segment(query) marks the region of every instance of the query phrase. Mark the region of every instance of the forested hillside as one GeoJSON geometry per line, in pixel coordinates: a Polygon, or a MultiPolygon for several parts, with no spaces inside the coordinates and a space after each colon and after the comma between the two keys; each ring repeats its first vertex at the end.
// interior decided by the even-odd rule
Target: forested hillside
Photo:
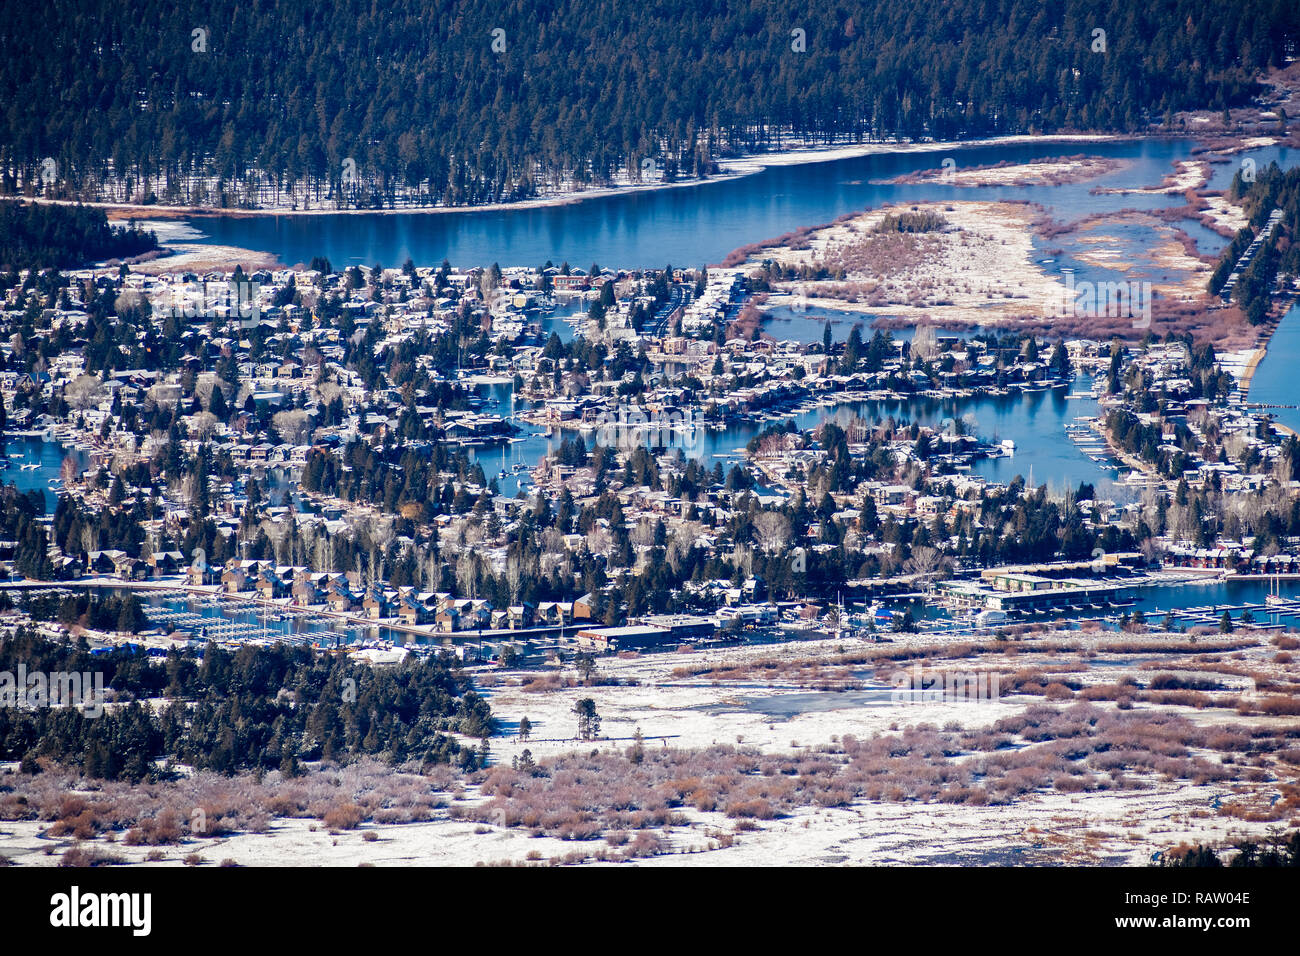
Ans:
{"type": "Polygon", "coordinates": [[[4,188],[103,197],[105,181],[115,183],[113,199],[238,205],[282,198],[290,182],[311,193],[373,203],[410,190],[420,202],[472,203],[523,197],[571,180],[599,183],[620,175],[697,176],[720,154],[778,147],[792,136],[820,141],[894,136],[952,137],[1059,129],[1134,129],[1178,109],[1242,102],[1258,72],[1294,51],[1300,8],[1289,0],[1208,4],[1200,0],[954,0],[942,3],[651,0],[633,4],[603,0],[390,0],[242,2],[238,0],[54,0],[39,4],[8,4],[0,20],[0,165],[4,188]]]}

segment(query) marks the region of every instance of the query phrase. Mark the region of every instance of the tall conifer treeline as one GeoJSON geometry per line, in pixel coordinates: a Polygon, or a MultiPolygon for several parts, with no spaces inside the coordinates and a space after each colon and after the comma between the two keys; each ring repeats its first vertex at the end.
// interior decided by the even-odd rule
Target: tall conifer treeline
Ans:
{"type": "Polygon", "coordinates": [[[58,169],[50,190],[84,197],[98,183],[165,179],[159,202],[240,203],[250,169],[281,191],[289,182],[324,196],[344,185],[380,203],[401,188],[416,188],[420,202],[471,203],[520,198],[569,180],[600,182],[626,169],[678,177],[706,174],[713,159],[726,153],[779,147],[793,135],[805,140],[968,136],[1052,130],[1136,130],[1179,109],[1241,103],[1259,72],[1295,52],[1300,10],[1291,0],[1129,2],[1125,0],[963,0],[921,5],[891,2],[790,4],[785,0],[655,0],[633,4],[596,0],[508,0],[490,5],[464,0],[367,0],[248,2],[241,0],[53,0],[40,4],[10,4],[0,17],[0,168],[8,171],[0,188],[41,181],[42,168],[58,169]],[[198,174],[223,176],[218,192],[193,193],[198,174]]]}

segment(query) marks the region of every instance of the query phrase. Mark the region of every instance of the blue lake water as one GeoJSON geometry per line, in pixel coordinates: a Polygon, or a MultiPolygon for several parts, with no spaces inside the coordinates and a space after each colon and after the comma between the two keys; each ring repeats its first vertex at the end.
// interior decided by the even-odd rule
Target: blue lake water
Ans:
{"type": "MultiPolygon", "coordinates": [[[[1164,612],[1181,608],[1214,607],[1221,613],[1224,605],[1263,604],[1270,590],[1271,582],[1263,579],[1252,580],[1198,581],[1179,585],[1142,588],[1136,592],[1136,610],[1142,611],[1153,624],[1164,612]]],[[[1268,614],[1254,613],[1257,621],[1279,623],[1289,627],[1300,626],[1300,618],[1288,613],[1269,612],[1268,614]]],[[[1278,580],[1275,588],[1285,597],[1294,599],[1300,596],[1300,580],[1278,580]]],[[[1234,611],[1230,615],[1237,620],[1240,616],[1240,612],[1234,611]]]]}
{"type": "MultiPolygon", "coordinates": [[[[435,264],[446,258],[459,268],[490,264],[539,265],[548,259],[586,268],[593,262],[612,267],[639,268],[717,263],[736,247],[828,221],[842,214],[891,202],[1006,199],[1039,202],[1055,220],[1070,221],[1093,213],[1123,209],[1155,209],[1184,203],[1180,195],[1091,195],[1095,187],[1157,186],[1176,160],[1193,158],[1194,140],[1151,139],[1095,143],[1078,142],[1000,143],[927,152],[888,153],[817,163],[769,167],[755,174],[691,186],[600,197],[562,205],[518,209],[429,213],[201,217],[190,222],[212,242],[271,252],[290,266],[324,254],[337,268],[354,264],[398,266],[409,256],[418,264],[435,264]],[[1083,183],[1052,186],[962,188],[943,184],[885,185],[879,181],[938,166],[950,154],[961,167],[1082,153],[1126,160],[1128,168],[1083,183]]],[[[1275,159],[1291,164],[1297,151],[1274,147],[1245,154],[1262,166],[1275,159]]],[[[1211,183],[1216,189],[1228,184],[1238,166],[1236,161],[1214,166],[1211,183]]],[[[1216,251],[1224,240],[1189,222],[1189,231],[1216,251]]],[[[1062,259],[1090,278],[1089,266],[1062,259]]]]}
{"type": "MultiPolygon", "coordinates": [[[[1300,405],[1300,381],[1295,372],[1300,362],[1300,304],[1296,304],[1288,311],[1271,337],[1265,357],[1257,368],[1251,382],[1249,401],[1275,405],[1300,405]]],[[[1300,431],[1300,408],[1279,408],[1271,410],[1280,423],[1296,431],[1300,431]]]]}
{"type": "MultiPolygon", "coordinates": [[[[1078,417],[1096,417],[1099,405],[1091,398],[1069,398],[1069,393],[1089,390],[1092,381],[1081,375],[1071,386],[1020,395],[943,400],[903,396],[895,400],[847,403],[789,415],[799,429],[811,429],[828,420],[845,426],[856,416],[873,423],[889,420],[938,426],[947,418],[975,417],[968,430],[982,438],[996,442],[1010,438],[1017,446],[1013,457],[976,460],[970,472],[995,482],[1008,483],[1018,475],[1057,493],[1086,481],[1114,499],[1128,500],[1131,490],[1115,484],[1116,470],[1102,467],[1070,441],[1064,428],[1078,417]]],[[[489,479],[505,470],[506,478],[498,478],[501,492],[512,497],[520,488],[521,475],[512,468],[517,462],[532,467],[567,436],[571,439],[579,433],[570,430],[547,437],[524,422],[524,439],[508,446],[471,450],[471,459],[480,462],[489,479]]],[[[769,423],[740,422],[719,431],[704,431],[682,451],[710,466],[720,456],[744,452],[745,444],[769,423]]],[[[482,386],[479,391],[489,399],[489,409],[505,414],[510,410],[510,385],[482,386]]],[[[724,470],[729,470],[731,462],[724,460],[724,470]]],[[[593,438],[584,438],[590,448],[593,438]]]]}
{"type": "Polygon", "coordinates": [[[57,504],[57,495],[49,480],[59,478],[64,460],[69,457],[73,459],[79,472],[87,466],[87,457],[83,454],[66,448],[58,442],[43,440],[39,438],[6,436],[0,440],[10,464],[0,472],[0,482],[14,485],[21,491],[39,490],[43,493],[47,512],[52,514],[57,504]],[[40,465],[34,469],[21,466],[33,464],[40,465]]]}
{"type": "MultiPolygon", "coordinates": [[[[823,342],[825,326],[830,325],[833,342],[846,342],[853,327],[858,326],[864,340],[869,338],[876,323],[873,315],[808,305],[801,309],[786,305],[773,305],[765,309],[760,331],[778,340],[798,342],[804,344],[818,344],[823,342]]],[[[896,341],[910,341],[915,329],[909,326],[889,330],[896,341]]],[[[944,329],[944,335],[961,335],[944,329]]]]}

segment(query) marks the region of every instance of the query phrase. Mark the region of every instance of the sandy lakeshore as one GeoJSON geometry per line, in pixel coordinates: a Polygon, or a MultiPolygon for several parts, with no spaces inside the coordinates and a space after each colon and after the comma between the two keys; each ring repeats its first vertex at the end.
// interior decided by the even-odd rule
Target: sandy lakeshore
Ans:
{"type": "Polygon", "coordinates": [[[899,317],[916,321],[926,318],[948,323],[999,324],[1027,314],[1042,316],[1050,306],[1063,300],[1064,284],[1047,274],[1035,260],[1033,225],[1037,214],[1032,207],[1018,202],[963,201],[948,203],[923,203],[873,210],[813,231],[798,242],[758,249],[750,257],[750,266],[766,258],[791,267],[816,264],[844,270],[846,278],[784,283],[779,287],[798,298],[801,305],[899,317]],[[904,212],[931,213],[944,219],[944,230],[913,235],[876,233],[886,216],[904,212]]]}
{"type": "Polygon", "coordinates": [[[1202,188],[1208,181],[1210,176],[1210,165],[1205,161],[1178,161],[1174,163],[1175,171],[1165,176],[1161,184],[1150,187],[1098,187],[1091,191],[1095,194],[1102,195],[1118,194],[1123,195],[1171,195],[1202,188]]]}
{"type": "Polygon", "coordinates": [[[153,259],[132,264],[131,269],[135,272],[153,274],[179,272],[206,272],[210,271],[231,272],[238,266],[247,272],[263,269],[276,269],[284,267],[273,254],[227,245],[192,243],[170,243],[164,249],[165,254],[153,259]]]}
{"type": "Polygon", "coordinates": [[[930,184],[968,188],[995,186],[1009,186],[1020,187],[1080,183],[1131,167],[1132,162],[1103,157],[1077,156],[1018,163],[1005,162],[993,165],[963,167],[950,160],[947,167],[924,170],[880,181],[888,185],[930,184]]]}

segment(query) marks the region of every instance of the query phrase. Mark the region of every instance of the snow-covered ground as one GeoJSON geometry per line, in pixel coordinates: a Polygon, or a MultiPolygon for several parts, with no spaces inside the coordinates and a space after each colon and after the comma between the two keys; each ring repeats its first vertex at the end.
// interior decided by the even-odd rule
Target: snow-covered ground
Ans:
{"type": "MultiPolygon", "coordinates": [[[[1237,670],[1283,679],[1289,671],[1266,642],[1226,652],[1207,639],[1195,656],[1179,653],[1162,660],[1160,639],[1078,631],[1010,640],[975,656],[953,635],[900,635],[894,645],[835,640],[600,658],[592,685],[582,684],[572,666],[554,674],[513,671],[479,675],[504,732],[491,740],[493,764],[507,767],[527,749],[537,762],[595,751],[624,756],[639,730],[646,749],[697,750],[721,743],[790,757],[832,747],[849,735],[863,741],[911,727],[978,730],[1044,702],[1042,696],[1018,695],[992,701],[948,700],[912,703],[909,695],[892,695],[890,672],[978,670],[1005,675],[1027,668],[1074,676],[1083,687],[1151,676],[1152,671],[1216,677],[1227,694],[1240,694],[1249,683],[1237,670]],[[603,722],[597,740],[577,740],[573,704],[592,697],[603,722]],[[933,653],[926,662],[870,660],[872,651],[913,647],[933,653]],[[519,740],[516,731],[523,716],[532,724],[531,739],[519,740]]],[[[1140,785],[1071,793],[1048,787],[1002,805],[854,799],[845,807],[801,805],[770,820],[738,820],[688,802],[677,810],[682,820],[658,830],[661,853],[637,860],[643,865],[894,864],[1147,864],[1155,854],[1183,843],[1218,843],[1296,825],[1293,812],[1230,815],[1227,805],[1265,809],[1276,803],[1284,774],[1259,773],[1254,760],[1241,762],[1234,779],[1204,783],[1139,773],[1140,785]]],[[[445,806],[426,822],[374,824],[332,832],[317,819],[276,818],[263,833],[242,832],[153,849],[95,840],[94,845],[129,862],[177,866],[193,854],[210,866],[227,860],[252,865],[358,865],[598,862],[620,858],[619,839],[565,840],[529,829],[452,818],[454,807],[479,805],[488,798],[474,785],[445,792],[445,806]]],[[[73,840],[44,835],[49,821],[0,822],[0,854],[22,865],[54,865],[73,840]]],[[[1174,713],[1206,729],[1283,733],[1293,720],[1236,714],[1233,710],[1138,702],[1135,712],[1174,713]]],[[[1199,755],[1231,767],[1237,759],[1206,750],[1199,755]]],[[[1116,704],[1103,699],[1093,705],[1110,712],[1116,704]]],[[[1166,647],[1181,640],[1166,634],[1166,647]]]]}
{"type": "Polygon", "coordinates": [[[1035,261],[1033,223],[1038,213],[1026,204],[989,201],[960,201],[945,203],[919,203],[900,208],[875,210],[815,231],[806,249],[764,247],[752,259],[772,259],[787,265],[835,261],[861,264],[842,281],[784,283],[781,287],[799,297],[800,305],[890,316],[919,321],[924,318],[962,324],[996,324],[1027,315],[1041,316],[1064,301],[1065,286],[1035,261]],[[913,237],[917,249],[913,254],[884,249],[878,254],[870,244],[897,243],[897,238],[873,236],[871,232],[887,214],[905,210],[931,212],[944,217],[950,228],[913,237]]]}
{"type": "MultiPolygon", "coordinates": [[[[697,866],[888,864],[935,865],[1071,864],[1144,865],[1158,852],[1181,843],[1218,843],[1247,833],[1262,834],[1266,828],[1214,815],[1209,808],[1214,797],[1227,794],[1226,788],[1167,785],[1150,790],[1079,795],[1045,794],[1009,806],[975,807],[928,803],[858,803],[845,808],[806,808],[733,835],[728,846],[721,846],[717,836],[732,833],[734,823],[722,814],[685,811],[695,825],[669,831],[666,853],[636,861],[638,865],[697,866]]],[[[158,848],[96,843],[128,863],[177,866],[194,853],[208,866],[231,860],[242,865],[296,866],[423,865],[473,866],[480,863],[553,861],[574,853],[595,854],[605,841],[572,841],[530,835],[530,831],[445,819],[409,824],[363,825],[361,829],[331,832],[316,820],[278,818],[264,834],[244,833],[158,848]]],[[[17,865],[58,865],[60,852],[72,842],[39,837],[46,822],[0,823],[0,852],[17,865]]]]}
{"type": "MultiPolygon", "coordinates": [[[[978,146],[1032,142],[1101,142],[1122,138],[1103,134],[1065,134],[1040,136],[1022,135],[963,141],[905,142],[876,142],[856,144],[812,145],[789,139],[787,149],[717,160],[721,174],[705,179],[667,181],[655,170],[648,177],[632,176],[625,170],[613,176],[609,186],[592,186],[569,181],[546,187],[540,196],[528,200],[476,205],[417,205],[414,200],[401,199],[394,208],[340,209],[335,199],[313,199],[307,190],[286,193],[265,181],[256,188],[259,208],[253,209],[190,205],[133,204],[124,200],[82,203],[119,210],[137,210],[144,215],[157,215],[160,211],[239,215],[324,215],[351,214],[364,215],[456,212],[471,209],[481,211],[549,206],[632,192],[687,187],[749,175],[767,167],[817,163],[868,155],[943,152],[978,146]]],[[[196,178],[186,185],[190,191],[201,184],[204,194],[217,196],[217,180],[196,178]]],[[[141,184],[141,191],[148,189],[165,195],[167,185],[160,179],[141,184]]],[[[72,203],[36,197],[35,201],[72,203]]]]}

